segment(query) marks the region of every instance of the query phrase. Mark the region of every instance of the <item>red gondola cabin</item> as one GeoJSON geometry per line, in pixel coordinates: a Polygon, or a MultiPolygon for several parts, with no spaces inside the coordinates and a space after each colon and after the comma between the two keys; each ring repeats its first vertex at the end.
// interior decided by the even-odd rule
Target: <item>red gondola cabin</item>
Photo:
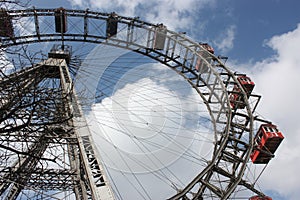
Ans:
{"type": "Polygon", "coordinates": [[[214,50],[211,46],[206,43],[200,43],[200,46],[206,51],[200,51],[199,53],[202,57],[203,58],[199,57],[198,56],[195,67],[197,71],[201,74],[202,73],[207,73],[209,68],[208,67],[205,62],[202,61],[202,58],[206,60],[209,64],[213,58],[211,55],[212,54],[214,54],[214,50]]]}
{"type": "Polygon", "coordinates": [[[255,146],[252,153],[250,157],[253,163],[258,164],[267,164],[274,156],[274,154],[277,149],[284,138],[283,134],[279,131],[278,130],[276,126],[272,124],[262,124],[259,129],[254,139],[254,144],[255,146]]]}
{"type": "Polygon", "coordinates": [[[250,197],[249,200],[272,200],[272,198],[268,196],[260,197],[262,196],[252,196],[254,197],[250,197]]]}
{"type": "MultiPolygon", "coordinates": [[[[232,107],[232,108],[236,109],[237,108],[241,109],[245,108],[245,104],[243,102],[243,97],[239,88],[237,85],[235,85],[230,96],[230,103],[232,107]]],[[[245,75],[240,75],[242,76],[238,76],[237,79],[243,88],[247,95],[248,98],[251,94],[255,85],[253,81],[248,77],[245,75]]]]}
{"type": "Polygon", "coordinates": [[[213,47],[212,47],[206,43],[202,43],[201,46],[206,50],[212,54],[214,54],[214,50],[213,47]]]}

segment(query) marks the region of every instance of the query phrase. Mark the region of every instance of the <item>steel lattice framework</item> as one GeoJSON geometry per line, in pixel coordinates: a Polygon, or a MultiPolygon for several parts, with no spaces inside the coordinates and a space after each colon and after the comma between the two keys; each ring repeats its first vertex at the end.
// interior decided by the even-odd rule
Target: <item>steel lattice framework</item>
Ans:
{"type": "MultiPolygon", "coordinates": [[[[14,35],[10,37],[3,37],[1,41],[1,49],[12,46],[36,43],[61,41],[63,44],[69,41],[105,44],[128,49],[148,56],[160,62],[169,67],[185,78],[201,97],[206,105],[214,125],[215,145],[213,156],[202,171],[184,188],[179,188],[171,199],[203,199],[209,194],[221,199],[229,198],[238,185],[264,196],[261,192],[254,188],[254,184],[245,179],[244,175],[253,147],[253,133],[254,119],[253,114],[260,98],[257,94],[248,97],[233,72],[226,67],[220,58],[210,53],[210,62],[201,54],[206,51],[197,43],[182,34],[167,30],[163,33],[165,37],[165,46],[159,50],[155,48],[155,36],[159,30],[159,25],[145,22],[135,18],[118,16],[119,30],[118,35],[108,38],[105,31],[107,20],[111,13],[94,12],[87,10],[64,10],[70,24],[68,32],[62,33],[55,33],[53,26],[54,22],[55,9],[28,9],[26,10],[10,10],[6,12],[14,25],[14,35]],[[232,109],[229,98],[233,86],[239,87],[245,109],[232,109]],[[204,62],[207,69],[205,73],[200,73],[195,68],[198,59],[204,62]],[[17,25],[22,19],[24,23],[34,24],[34,30],[26,31],[17,25]],[[46,29],[43,24],[48,21],[54,21],[46,29]],[[76,19],[80,25],[71,24],[71,19],[76,19]],[[254,103],[250,105],[250,97],[254,103]]],[[[93,143],[74,90],[66,59],[60,58],[62,53],[68,59],[68,52],[64,51],[60,54],[55,54],[46,60],[25,69],[9,75],[1,77],[0,82],[0,145],[1,151],[0,175],[0,195],[9,199],[16,199],[22,190],[55,190],[72,191],[78,199],[114,199],[113,195],[93,143]]],[[[42,197],[47,194],[36,193],[42,197]]]]}

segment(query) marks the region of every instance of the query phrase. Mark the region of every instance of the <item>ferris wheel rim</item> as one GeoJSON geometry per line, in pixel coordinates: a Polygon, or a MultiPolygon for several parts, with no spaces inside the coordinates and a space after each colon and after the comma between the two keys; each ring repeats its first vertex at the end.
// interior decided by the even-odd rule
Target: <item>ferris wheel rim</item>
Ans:
{"type": "MultiPolygon", "coordinates": [[[[177,73],[185,78],[197,92],[203,100],[208,100],[196,84],[184,74],[184,69],[197,76],[197,72],[192,71],[186,64],[162,51],[153,49],[149,49],[149,47],[136,44],[128,44],[128,41],[86,34],[62,34],[49,34],[35,34],[10,38],[3,40],[0,48],[3,48],[25,44],[48,42],[65,41],[93,43],[98,43],[129,49],[141,54],[145,55],[160,62],[176,71],[177,73]],[[174,67],[174,65],[170,64],[170,60],[174,63],[181,66],[174,67]],[[163,62],[168,59],[168,62],[163,62]]],[[[223,138],[222,139],[220,147],[216,149],[211,162],[205,172],[199,175],[199,177],[203,177],[206,172],[212,170],[218,160],[222,159],[222,152],[228,140],[232,117],[232,112],[230,104],[228,92],[219,72],[210,64],[208,64],[209,69],[216,78],[215,80],[221,87],[224,97],[224,104],[220,106],[225,110],[226,110],[227,122],[223,138]]],[[[253,129],[253,116],[246,96],[247,96],[241,85],[236,78],[233,72],[226,67],[216,56],[212,55],[215,61],[228,75],[227,75],[241,90],[244,96],[243,101],[246,105],[247,115],[250,124],[248,149],[245,157],[242,158],[244,163],[238,174],[235,177],[237,178],[235,182],[227,192],[222,197],[227,198],[240,182],[247,163],[249,159],[251,151],[253,147],[252,141],[253,129]]],[[[182,45],[186,50],[191,52],[196,57],[201,57],[201,55],[196,51],[202,48],[199,44],[193,41],[181,34],[168,30],[167,31],[167,37],[170,41],[174,41],[177,45],[182,45]]],[[[8,11],[15,16],[24,17],[33,16],[44,16],[46,15],[53,16],[55,9],[33,9],[29,10],[24,10],[8,11]]],[[[157,25],[142,21],[135,18],[120,17],[120,21],[131,26],[144,29],[151,32],[157,25]],[[138,24],[134,23],[130,24],[130,21],[138,22],[138,24]]],[[[96,15],[101,16],[101,19],[105,19],[111,14],[79,10],[65,10],[72,15],[76,15],[83,18],[89,13],[95,17],[96,15]]],[[[210,106],[210,102],[206,101],[206,105],[212,119],[214,119],[210,106]]],[[[214,124],[214,131],[217,132],[216,121],[212,120],[214,124]]],[[[174,199],[184,195],[183,193],[180,195],[175,195],[174,199]]],[[[195,178],[194,182],[198,182],[200,180],[195,178]]],[[[191,186],[186,188],[187,192],[191,186]]],[[[210,94],[214,96],[218,95],[210,94]]]]}

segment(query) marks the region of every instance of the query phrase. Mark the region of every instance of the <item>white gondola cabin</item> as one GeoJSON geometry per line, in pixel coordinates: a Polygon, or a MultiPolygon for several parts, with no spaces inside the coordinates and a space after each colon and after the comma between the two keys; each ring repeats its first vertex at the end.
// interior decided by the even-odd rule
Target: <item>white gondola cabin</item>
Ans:
{"type": "Polygon", "coordinates": [[[163,50],[165,45],[167,31],[167,27],[165,25],[161,24],[160,24],[155,28],[154,35],[153,49],[158,50],[163,50]]]}

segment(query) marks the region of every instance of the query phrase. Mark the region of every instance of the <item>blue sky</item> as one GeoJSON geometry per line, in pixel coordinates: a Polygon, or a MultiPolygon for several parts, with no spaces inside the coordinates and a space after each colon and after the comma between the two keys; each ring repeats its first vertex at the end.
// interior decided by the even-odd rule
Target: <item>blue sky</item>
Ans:
{"type": "MultiPolygon", "coordinates": [[[[300,2],[293,0],[255,0],[251,1],[241,0],[214,0],[210,1],[206,0],[199,0],[177,1],[171,0],[149,1],[140,0],[130,1],[119,1],[118,6],[113,5],[107,1],[87,0],[89,1],[77,0],[47,0],[43,1],[37,0],[32,0],[31,4],[43,7],[47,7],[51,8],[60,6],[69,7],[76,9],[90,8],[94,7],[98,10],[107,12],[116,11],[120,14],[130,16],[139,16],[144,20],[157,23],[162,22],[179,31],[186,31],[188,35],[197,40],[217,43],[224,39],[230,28],[232,32],[234,39],[231,46],[230,44],[224,48],[217,49],[217,53],[223,54],[241,62],[258,61],[270,56],[275,52],[264,43],[274,35],[279,35],[295,29],[299,23],[300,15],[299,10],[300,2]],[[149,14],[149,10],[154,13],[158,11],[160,6],[164,6],[168,7],[167,11],[172,10],[171,16],[179,17],[177,18],[168,19],[168,13],[164,13],[158,14],[154,17],[149,14]],[[182,6],[179,2],[185,2],[186,6],[181,10],[178,6],[182,6]],[[131,5],[135,8],[125,9],[131,5]],[[179,5],[173,7],[171,4],[179,5]],[[197,7],[188,7],[194,5],[197,7]],[[179,13],[174,15],[175,11],[179,13]]],[[[227,38],[229,41],[233,38],[227,38]]]]}
{"type": "Polygon", "coordinates": [[[210,20],[210,24],[207,29],[207,37],[213,38],[218,36],[222,30],[222,28],[226,28],[226,26],[231,25],[235,26],[235,35],[233,48],[227,54],[234,59],[237,59],[244,62],[250,59],[256,60],[260,60],[268,56],[273,53],[271,49],[263,45],[265,41],[272,37],[272,36],[282,34],[288,31],[295,29],[299,20],[299,2],[289,0],[285,1],[275,0],[265,0],[261,1],[257,0],[252,1],[238,0],[227,0],[223,1],[218,1],[216,8],[211,10],[215,18],[210,16],[208,11],[207,15],[210,20]]]}
{"type": "Polygon", "coordinates": [[[300,165],[299,147],[300,139],[300,128],[299,117],[300,107],[297,99],[300,95],[299,85],[300,65],[299,53],[300,49],[300,0],[253,0],[249,1],[243,0],[159,0],[155,1],[147,0],[63,0],[32,0],[31,3],[37,7],[48,7],[53,8],[62,6],[77,9],[91,9],[106,12],[115,11],[121,15],[132,16],[139,16],[143,20],[155,23],[163,23],[173,30],[185,32],[197,41],[208,42],[215,48],[216,54],[230,57],[227,63],[232,70],[236,70],[250,74],[256,84],[255,91],[263,96],[259,108],[259,112],[279,126],[286,138],[261,179],[261,185],[269,194],[274,195],[274,199],[285,199],[296,200],[300,195],[300,188],[297,176],[300,165]]]}

